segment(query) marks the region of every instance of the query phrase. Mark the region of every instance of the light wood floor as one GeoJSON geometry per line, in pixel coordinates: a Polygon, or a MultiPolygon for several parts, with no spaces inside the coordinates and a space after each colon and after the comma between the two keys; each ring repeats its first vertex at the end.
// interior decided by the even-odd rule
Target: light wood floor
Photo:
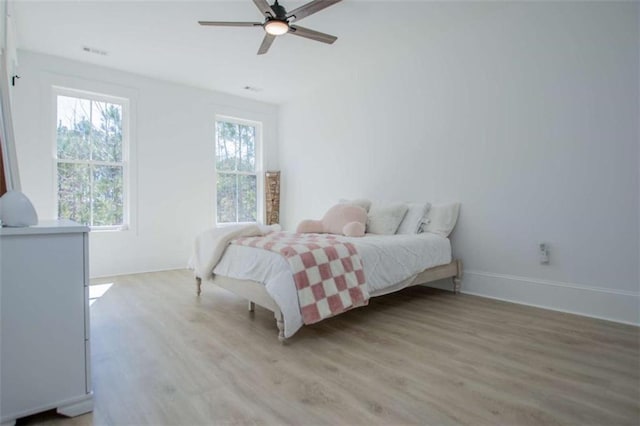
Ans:
{"type": "Polygon", "coordinates": [[[23,419],[17,424],[125,425],[283,424],[306,425],[404,424],[577,425],[638,425],[640,421],[640,385],[639,328],[422,287],[371,300],[370,305],[302,329],[284,346],[279,343],[273,314],[257,306],[254,315],[247,312],[245,301],[205,283],[198,299],[191,273],[183,270],[116,277],[112,288],[92,306],[92,349],[95,413],[68,420],[51,413],[23,419]]]}

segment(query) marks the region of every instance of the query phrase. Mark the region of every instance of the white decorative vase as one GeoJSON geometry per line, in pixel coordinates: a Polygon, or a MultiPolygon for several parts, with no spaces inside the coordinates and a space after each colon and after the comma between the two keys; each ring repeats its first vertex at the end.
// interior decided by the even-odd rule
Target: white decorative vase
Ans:
{"type": "Polygon", "coordinates": [[[21,191],[7,191],[0,199],[0,219],[3,226],[12,227],[23,227],[35,225],[38,223],[38,219],[37,214],[30,200],[21,191]]]}

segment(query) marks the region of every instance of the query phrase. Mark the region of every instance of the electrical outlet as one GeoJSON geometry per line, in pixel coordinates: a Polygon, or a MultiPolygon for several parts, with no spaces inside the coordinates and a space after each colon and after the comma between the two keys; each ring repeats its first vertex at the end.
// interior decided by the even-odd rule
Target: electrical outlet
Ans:
{"type": "Polygon", "coordinates": [[[539,255],[540,263],[543,264],[549,264],[550,260],[549,255],[550,257],[550,253],[549,244],[547,243],[539,243],[539,255]]]}

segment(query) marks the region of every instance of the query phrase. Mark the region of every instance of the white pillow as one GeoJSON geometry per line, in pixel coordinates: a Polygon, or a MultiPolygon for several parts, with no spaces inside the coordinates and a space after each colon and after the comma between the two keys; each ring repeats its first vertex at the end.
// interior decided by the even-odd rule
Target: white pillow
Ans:
{"type": "Polygon", "coordinates": [[[407,212],[399,226],[395,234],[415,234],[419,233],[421,227],[424,219],[432,204],[428,203],[409,203],[407,212]]]}
{"type": "Polygon", "coordinates": [[[372,203],[371,201],[367,199],[362,198],[360,199],[355,199],[351,200],[347,199],[341,199],[337,202],[340,204],[347,204],[359,206],[363,208],[368,212],[370,208],[372,203]]]}
{"type": "Polygon", "coordinates": [[[395,233],[403,219],[408,209],[408,205],[403,203],[383,205],[376,204],[372,205],[368,213],[367,232],[377,234],[389,235],[395,233]]]}
{"type": "Polygon", "coordinates": [[[460,203],[449,203],[451,204],[432,205],[426,216],[425,226],[423,226],[423,231],[433,233],[445,237],[449,236],[456,224],[459,212],[460,203]]]}

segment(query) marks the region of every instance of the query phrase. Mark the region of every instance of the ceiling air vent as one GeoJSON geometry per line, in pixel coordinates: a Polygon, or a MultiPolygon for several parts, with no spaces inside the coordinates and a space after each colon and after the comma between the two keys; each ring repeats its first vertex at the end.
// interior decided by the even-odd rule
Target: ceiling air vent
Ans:
{"type": "Polygon", "coordinates": [[[103,56],[107,56],[108,54],[108,52],[104,50],[99,49],[87,46],[83,46],[82,49],[85,52],[99,55],[103,56]]]}

